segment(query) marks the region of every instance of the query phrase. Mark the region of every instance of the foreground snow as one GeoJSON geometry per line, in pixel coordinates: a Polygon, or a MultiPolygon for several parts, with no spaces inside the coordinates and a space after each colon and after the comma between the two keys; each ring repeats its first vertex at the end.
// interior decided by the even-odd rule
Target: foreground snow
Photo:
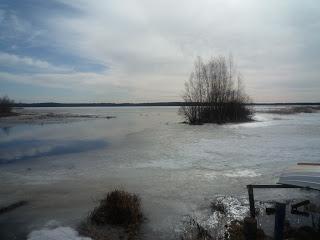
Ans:
{"type": "Polygon", "coordinates": [[[30,233],[27,240],[46,240],[50,239],[59,240],[67,240],[65,239],[72,240],[92,240],[91,238],[79,236],[78,232],[74,230],[74,229],[70,227],[56,226],[55,227],[51,226],[47,226],[47,227],[40,230],[35,230],[30,233]]]}

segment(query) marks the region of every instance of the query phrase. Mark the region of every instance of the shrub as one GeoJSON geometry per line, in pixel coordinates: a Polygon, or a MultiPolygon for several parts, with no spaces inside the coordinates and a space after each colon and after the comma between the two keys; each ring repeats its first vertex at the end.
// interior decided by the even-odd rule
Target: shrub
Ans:
{"type": "Polygon", "coordinates": [[[116,239],[120,235],[127,234],[127,239],[134,239],[137,234],[138,234],[140,226],[143,220],[143,215],[141,209],[141,203],[140,199],[136,194],[132,194],[121,190],[115,190],[107,193],[106,197],[99,201],[99,205],[93,209],[86,220],[79,225],[79,230],[81,234],[88,236],[95,240],[106,239],[116,239]]]}
{"type": "Polygon", "coordinates": [[[220,57],[213,58],[205,64],[200,58],[196,61],[193,72],[191,73],[190,78],[185,84],[185,93],[183,97],[185,103],[179,110],[189,124],[217,123],[220,124],[230,122],[240,122],[252,120],[252,110],[248,107],[249,97],[244,92],[240,74],[237,74],[232,63],[232,58],[228,60],[222,56],[220,57]]]}
{"type": "Polygon", "coordinates": [[[10,99],[6,96],[0,98],[0,114],[7,115],[5,114],[10,114],[12,111],[13,106],[14,102],[14,101],[10,99]]]}
{"type": "Polygon", "coordinates": [[[98,225],[110,224],[113,225],[119,225],[127,227],[132,224],[135,224],[141,222],[142,218],[140,199],[137,195],[128,193],[122,190],[115,190],[108,193],[105,198],[101,200],[99,206],[94,209],[90,215],[90,218],[92,222],[98,225]]]}
{"type": "Polygon", "coordinates": [[[94,224],[88,219],[87,219],[80,224],[78,228],[78,232],[83,236],[89,237],[94,240],[116,240],[121,239],[125,240],[124,236],[126,235],[125,230],[122,228],[118,228],[107,226],[98,226],[94,224]]]}

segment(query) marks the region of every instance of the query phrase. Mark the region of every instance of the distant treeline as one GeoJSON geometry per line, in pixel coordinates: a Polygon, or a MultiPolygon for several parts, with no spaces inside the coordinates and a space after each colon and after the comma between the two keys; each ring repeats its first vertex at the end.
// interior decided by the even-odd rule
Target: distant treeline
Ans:
{"type": "MultiPolygon", "coordinates": [[[[140,103],[61,103],[49,102],[45,102],[43,103],[16,103],[15,102],[14,107],[128,107],[147,106],[145,107],[152,106],[186,106],[185,102],[162,102],[140,103]]],[[[309,105],[320,105],[320,102],[300,102],[296,103],[251,103],[246,105],[261,106],[276,106],[297,105],[302,105],[300,106],[309,105]]],[[[188,103],[187,105],[197,105],[197,103],[188,103]]]]}
{"type": "Polygon", "coordinates": [[[164,102],[144,103],[60,103],[50,102],[46,102],[44,103],[17,103],[13,106],[18,107],[125,107],[146,106],[180,106],[184,103],[180,102],[164,102]]]}

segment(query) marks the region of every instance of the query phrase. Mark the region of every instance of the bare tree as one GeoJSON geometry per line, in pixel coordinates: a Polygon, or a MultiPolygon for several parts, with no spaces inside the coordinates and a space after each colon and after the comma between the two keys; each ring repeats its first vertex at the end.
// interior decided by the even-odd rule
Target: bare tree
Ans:
{"type": "Polygon", "coordinates": [[[251,120],[252,113],[251,109],[246,105],[249,103],[249,98],[245,93],[242,84],[241,75],[236,71],[231,57],[227,59],[222,56],[212,58],[205,64],[199,56],[194,65],[194,69],[190,76],[189,80],[185,84],[185,92],[183,96],[185,104],[180,109],[180,113],[185,116],[186,121],[190,124],[217,123],[220,124],[230,122],[239,122],[251,120]]]}

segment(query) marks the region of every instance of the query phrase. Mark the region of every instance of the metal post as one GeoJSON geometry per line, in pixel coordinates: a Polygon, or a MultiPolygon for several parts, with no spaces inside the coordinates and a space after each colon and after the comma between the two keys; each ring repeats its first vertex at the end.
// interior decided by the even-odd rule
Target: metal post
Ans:
{"type": "Polygon", "coordinates": [[[249,199],[250,209],[250,216],[253,218],[255,218],[255,205],[254,201],[253,186],[251,185],[247,185],[249,199]]]}
{"type": "Polygon", "coordinates": [[[283,240],[283,234],[285,219],[286,204],[284,203],[276,203],[275,210],[276,208],[275,218],[274,235],[274,240],[283,240]]]}

